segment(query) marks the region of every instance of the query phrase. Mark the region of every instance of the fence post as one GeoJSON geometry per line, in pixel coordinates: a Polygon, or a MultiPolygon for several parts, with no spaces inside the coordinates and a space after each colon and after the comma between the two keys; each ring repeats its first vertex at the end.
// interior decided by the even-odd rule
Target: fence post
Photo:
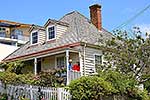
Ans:
{"type": "Polygon", "coordinates": [[[62,88],[57,88],[57,100],[61,100],[62,96],[62,88]]]}
{"type": "Polygon", "coordinates": [[[29,99],[33,100],[33,94],[32,89],[32,85],[30,85],[30,96],[31,98],[29,99]]]}

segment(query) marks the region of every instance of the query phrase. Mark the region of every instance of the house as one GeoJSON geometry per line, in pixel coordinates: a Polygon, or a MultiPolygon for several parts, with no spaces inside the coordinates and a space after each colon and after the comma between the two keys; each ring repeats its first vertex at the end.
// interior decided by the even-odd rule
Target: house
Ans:
{"type": "Polygon", "coordinates": [[[29,41],[23,46],[11,54],[2,61],[7,62],[9,62],[17,60],[22,60],[28,62],[29,64],[26,69],[35,73],[35,75],[41,71],[42,70],[46,70],[56,68],[60,68],[64,67],[67,68],[67,80],[69,80],[69,66],[69,60],[72,60],[72,65],[76,64],[78,61],[80,65],[80,70],[81,76],[86,75],[88,75],[95,72],[96,71],[95,66],[97,64],[102,63],[102,51],[98,49],[98,45],[102,45],[105,44],[105,41],[110,39],[114,36],[113,35],[102,27],[101,6],[101,5],[96,4],[91,6],[90,7],[90,15],[91,19],[86,18],[85,16],[76,11],[71,12],[65,15],[61,18],[58,20],[50,19],[46,22],[44,26],[33,25],[29,30],[30,34],[30,41],[29,41]]]}
{"type": "Polygon", "coordinates": [[[29,24],[25,24],[11,21],[5,20],[0,20],[0,51],[1,49],[0,56],[0,63],[2,59],[3,59],[11,53],[17,49],[22,45],[26,43],[29,39],[29,35],[30,36],[28,31],[31,25],[29,24]]]}

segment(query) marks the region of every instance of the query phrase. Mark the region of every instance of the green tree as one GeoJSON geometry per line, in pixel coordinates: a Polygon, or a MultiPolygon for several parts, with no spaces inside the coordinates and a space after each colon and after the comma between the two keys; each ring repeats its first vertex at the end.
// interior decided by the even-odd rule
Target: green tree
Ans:
{"type": "Polygon", "coordinates": [[[144,37],[148,34],[144,35],[143,34],[138,27],[134,27],[132,31],[130,31],[118,30],[114,31],[115,37],[111,40],[107,41],[106,45],[101,47],[104,52],[105,57],[103,58],[106,59],[106,63],[102,66],[101,64],[99,67],[100,69],[104,71],[109,70],[115,70],[123,74],[125,74],[131,77],[136,79],[139,83],[140,85],[141,83],[145,84],[146,88],[149,89],[150,87],[150,71],[149,73],[150,67],[150,38],[148,38],[144,37]]]}

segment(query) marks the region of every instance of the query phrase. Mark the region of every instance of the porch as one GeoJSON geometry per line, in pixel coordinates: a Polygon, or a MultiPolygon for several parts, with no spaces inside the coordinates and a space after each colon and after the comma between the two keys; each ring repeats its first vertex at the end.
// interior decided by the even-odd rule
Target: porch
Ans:
{"type": "Polygon", "coordinates": [[[27,65],[26,68],[22,69],[23,73],[27,73],[31,72],[35,74],[36,75],[38,75],[42,70],[42,72],[45,71],[57,69],[67,69],[65,70],[67,71],[62,73],[62,78],[63,76],[66,80],[66,84],[67,86],[70,82],[70,81],[78,78],[82,76],[83,75],[82,71],[83,67],[82,63],[82,59],[80,51],[71,50],[69,49],[65,49],[67,50],[63,50],[51,53],[45,54],[41,56],[37,56],[33,58],[27,59],[26,59],[25,63],[26,61],[27,65]],[[76,71],[78,70],[72,70],[73,66],[77,65],[78,63],[79,65],[80,70],[76,71]]]}

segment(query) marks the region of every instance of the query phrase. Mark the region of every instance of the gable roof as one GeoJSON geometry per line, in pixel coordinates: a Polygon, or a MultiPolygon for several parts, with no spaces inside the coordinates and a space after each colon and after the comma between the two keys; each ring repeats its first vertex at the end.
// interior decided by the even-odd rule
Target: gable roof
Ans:
{"type": "MultiPolygon", "coordinates": [[[[66,32],[58,39],[57,39],[53,42],[46,42],[42,44],[34,45],[35,46],[30,45],[30,42],[28,42],[22,47],[17,50],[4,59],[4,61],[10,60],[11,59],[15,59],[21,57],[27,57],[32,54],[55,48],[61,47],[69,44],[73,44],[83,42],[87,43],[94,44],[104,43],[106,39],[107,40],[110,39],[114,36],[112,34],[108,32],[104,29],[101,30],[103,31],[98,31],[96,27],[92,24],[90,20],[78,12],[76,11],[72,11],[74,12],[69,13],[62,17],[59,21],[53,20],[55,23],[59,23],[61,22],[66,24],[69,25],[69,26],[66,32]]],[[[49,21],[51,21],[50,19],[49,21]]]]}
{"type": "Polygon", "coordinates": [[[35,29],[44,30],[45,32],[45,28],[42,26],[37,25],[33,24],[32,25],[29,30],[30,33],[33,29],[35,29]]]}
{"type": "Polygon", "coordinates": [[[67,26],[70,24],[60,21],[61,20],[58,21],[54,19],[48,19],[48,20],[45,24],[44,26],[46,27],[49,23],[62,25],[67,26]]]}

